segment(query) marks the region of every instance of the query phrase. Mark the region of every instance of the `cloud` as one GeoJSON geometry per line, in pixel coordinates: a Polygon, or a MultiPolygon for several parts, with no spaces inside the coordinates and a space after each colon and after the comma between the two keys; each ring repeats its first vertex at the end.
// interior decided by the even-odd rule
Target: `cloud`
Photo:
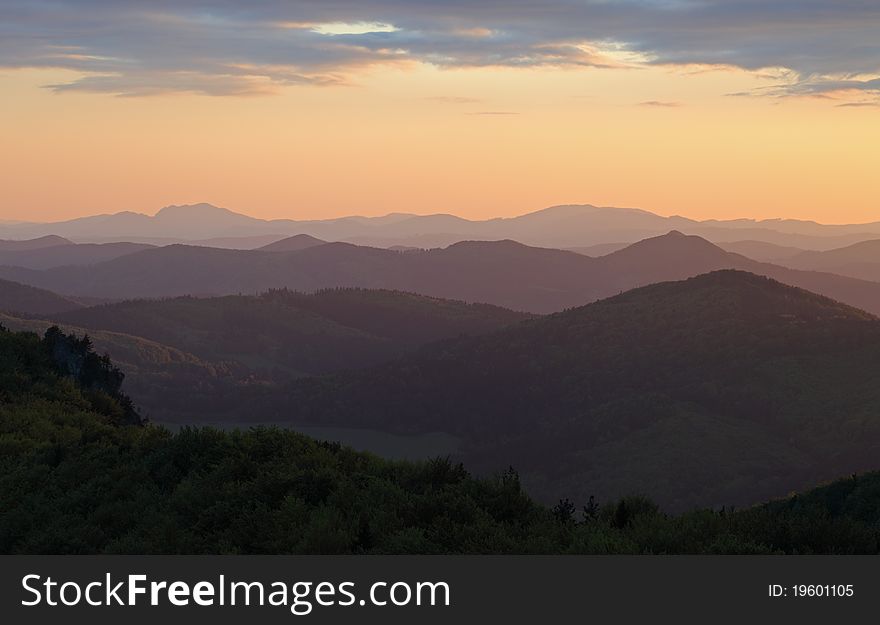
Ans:
{"type": "Polygon", "coordinates": [[[674,108],[683,106],[683,103],[675,101],[664,101],[653,100],[649,101],[640,102],[639,106],[649,107],[664,108],[674,108]]]}
{"type": "Polygon", "coordinates": [[[880,102],[880,78],[842,78],[830,76],[811,76],[804,78],[798,78],[788,83],[774,85],[752,91],[728,94],[738,96],[769,96],[779,98],[797,97],[830,100],[848,100],[844,105],[857,106],[873,105],[880,102]]]}
{"type": "Polygon", "coordinates": [[[130,95],[183,91],[219,95],[265,94],[287,85],[343,84],[368,66],[425,62],[440,67],[628,67],[649,64],[699,67],[735,67],[779,77],[774,90],[752,95],[793,95],[834,90],[834,83],[855,83],[847,91],[876,95],[875,80],[880,74],[880,3],[868,0],[433,0],[151,0],[0,0],[0,66],[65,68],[82,76],[50,87],[57,91],[93,91],[130,95]]]}

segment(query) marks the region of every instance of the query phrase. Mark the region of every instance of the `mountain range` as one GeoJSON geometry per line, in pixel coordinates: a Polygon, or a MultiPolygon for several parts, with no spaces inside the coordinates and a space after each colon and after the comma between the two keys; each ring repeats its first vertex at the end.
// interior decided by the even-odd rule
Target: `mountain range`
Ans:
{"type": "MultiPolygon", "coordinates": [[[[323,220],[259,219],[207,204],[164,207],[153,216],[128,211],[51,223],[26,223],[0,224],[0,236],[10,239],[26,239],[49,235],[61,236],[79,242],[97,243],[123,241],[159,244],[194,242],[222,247],[259,247],[256,237],[280,238],[296,234],[305,234],[327,241],[342,241],[381,247],[402,246],[426,248],[443,247],[465,240],[514,240],[533,246],[567,248],[619,242],[630,243],[673,230],[701,236],[717,243],[749,240],[807,249],[826,250],[880,237],[880,222],[849,225],[825,225],[807,221],[784,219],[753,220],[745,219],[700,221],[678,216],[665,217],[638,209],[573,205],[555,206],[516,217],[472,220],[446,214],[426,215],[395,213],[380,217],[347,217],[323,220]]],[[[272,241],[263,238],[263,245],[272,241]]]]}
{"type": "Polygon", "coordinates": [[[136,300],[91,307],[54,315],[52,319],[65,327],[91,331],[100,330],[142,337],[196,356],[209,362],[235,362],[263,379],[281,379],[363,367],[400,356],[424,344],[445,338],[486,333],[528,319],[528,315],[485,304],[469,304],[400,292],[353,289],[333,289],[311,294],[275,290],[256,296],[230,296],[214,298],[185,297],[156,300],[136,300]]]}
{"type": "Polygon", "coordinates": [[[272,421],[381,429],[401,433],[445,431],[464,440],[461,456],[470,467],[491,473],[514,463],[530,493],[547,502],[572,493],[581,501],[593,494],[602,499],[634,492],[648,493],[669,511],[699,506],[746,505],[828,479],[875,467],[880,447],[880,320],[857,309],[753,274],[727,270],[676,282],[655,284],[579,308],[531,320],[491,333],[433,343],[406,357],[375,368],[291,382],[283,392],[243,394],[237,401],[251,413],[272,421]]]}
{"type": "Polygon", "coordinates": [[[73,298],[65,297],[43,289],[5,280],[0,280],[0,311],[20,313],[31,315],[50,315],[83,307],[82,303],[73,298]]]}
{"type": "Polygon", "coordinates": [[[445,248],[405,252],[341,243],[325,243],[304,234],[280,241],[260,250],[233,250],[180,245],[151,248],[88,266],[65,266],[42,270],[5,266],[0,267],[0,278],[76,297],[92,297],[113,299],[253,294],[277,287],[309,292],[326,288],[353,287],[407,291],[435,297],[490,304],[533,313],[549,313],[580,305],[658,281],[677,280],[720,269],[737,269],[773,278],[790,285],[802,287],[874,313],[880,313],[880,282],[762,263],[724,250],[702,238],[675,231],[639,242],[597,259],[569,251],[528,246],[512,241],[464,241],[445,248]]]}
{"type": "Polygon", "coordinates": [[[747,509],[696,510],[674,517],[643,496],[597,502],[591,498],[580,516],[568,498],[551,508],[538,505],[524,493],[519,475],[512,468],[489,478],[474,478],[463,466],[443,457],[417,463],[388,460],[272,427],[229,432],[208,428],[186,428],[175,434],[146,424],[120,387],[122,379],[113,361],[97,355],[89,341],[52,329],[43,336],[0,330],[0,426],[4,445],[0,460],[0,552],[16,554],[213,554],[231,552],[249,554],[309,553],[392,554],[588,554],[700,554],[876,554],[880,548],[877,514],[880,473],[853,475],[824,486],[747,509]]]}

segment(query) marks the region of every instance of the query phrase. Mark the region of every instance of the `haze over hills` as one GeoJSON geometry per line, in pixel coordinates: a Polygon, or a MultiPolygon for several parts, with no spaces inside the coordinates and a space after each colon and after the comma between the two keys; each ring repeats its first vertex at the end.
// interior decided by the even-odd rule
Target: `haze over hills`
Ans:
{"type": "Polygon", "coordinates": [[[872,281],[880,281],[880,239],[875,239],[858,243],[842,248],[822,252],[816,251],[806,251],[785,260],[781,263],[793,268],[826,271],[872,281]]]}
{"type": "Polygon", "coordinates": [[[756,241],[743,240],[743,241],[721,242],[718,246],[727,251],[742,255],[754,260],[765,262],[775,262],[783,264],[785,260],[792,258],[805,251],[804,249],[796,247],[778,245],[760,241],[756,241]]]}
{"type": "Polygon", "coordinates": [[[264,419],[382,429],[399,432],[446,431],[465,440],[462,454],[468,465],[489,472],[514,464],[531,492],[548,502],[574,494],[581,501],[594,494],[602,500],[631,492],[648,492],[670,511],[699,506],[742,505],[785,494],[797,488],[875,466],[880,443],[880,320],[834,301],[745,272],[722,271],[679,282],[655,284],[580,308],[529,321],[494,333],[434,344],[398,361],[368,370],[294,382],[285,393],[243,397],[240,401],[264,419]]]}
{"type": "MultiPolygon", "coordinates": [[[[741,255],[751,259],[763,262],[781,262],[806,251],[800,248],[777,245],[760,241],[746,241],[721,242],[717,244],[723,250],[741,255]]],[[[604,256],[622,249],[630,245],[631,243],[614,242],[598,244],[584,247],[566,248],[570,251],[593,257],[604,256]]]]}
{"type": "Polygon", "coordinates": [[[555,312],[655,282],[681,279],[720,269],[738,269],[762,275],[819,293],[872,312],[880,313],[880,283],[826,273],[803,271],[756,261],[725,251],[702,238],[674,232],[642,241],[596,259],[568,251],[531,247],[512,241],[466,241],[444,248],[411,253],[332,242],[287,252],[228,250],[178,245],[146,250],[87,267],[67,266],[40,271],[0,266],[0,277],[65,294],[116,299],[192,295],[254,294],[273,288],[313,291],[326,288],[349,287],[390,289],[470,302],[481,302],[534,313],[555,312]]]}
{"type": "MultiPolygon", "coordinates": [[[[162,419],[171,414],[175,415],[186,414],[192,405],[206,406],[228,395],[234,396],[249,380],[250,372],[248,368],[234,361],[208,361],[174,347],[137,336],[93,328],[83,328],[72,324],[60,323],[61,330],[81,336],[88,336],[97,353],[110,356],[125,375],[123,388],[135,401],[143,416],[152,419],[162,419]]],[[[33,332],[41,336],[56,323],[42,319],[22,318],[0,312],[0,325],[9,330],[33,332]]]]}
{"type": "Polygon", "coordinates": [[[258,248],[260,251],[277,252],[297,251],[325,244],[327,242],[308,235],[301,234],[279,240],[258,248]]]}
{"type": "Polygon", "coordinates": [[[348,289],[324,291],[310,295],[287,291],[273,291],[257,296],[232,296],[202,299],[187,297],[159,300],[138,300],[93,307],[71,314],[54,315],[53,319],[75,327],[110,331],[142,337],[176,348],[210,362],[235,361],[263,379],[279,379],[367,366],[399,356],[423,344],[444,338],[485,333],[522,321],[530,316],[493,306],[469,304],[399,292],[348,289]]]}
{"type": "Polygon", "coordinates": [[[65,245],[72,245],[73,242],[56,235],[46,235],[34,239],[16,240],[0,240],[0,251],[20,251],[54,247],[65,245]]]}
{"type": "Polygon", "coordinates": [[[58,295],[49,291],[10,281],[0,279],[0,311],[39,315],[50,315],[79,308],[84,305],[74,299],[58,295]]]}
{"type": "Polygon", "coordinates": [[[152,248],[154,246],[138,243],[121,242],[117,243],[93,244],[68,244],[19,250],[0,250],[0,265],[9,265],[32,269],[45,269],[70,265],[89,265],[110,260],[139,251],[152,248]]]}
{"type": "Polygon", "coordinates": [[[214,554],[233,550],[242,553],[500,553],[743,553],[878,553],[877,506],[880,474],[856,475],[779,501],[744,510],[697,510],[677,517],[664,514],[650,499],[635,496],[590,506],[585,522],[576,522],[569,510],[537,506],[522,490],[520,478],[512,469],[487,479],[473,478],[464,467],[439,457],[426,462],[393,462],[283,430],[260,428],[231,433],[205,428],[189,428],[175,434],[146,424],[121,388],[116,362],[98,356],[85,341],[52,330],[45,337],[2,330],[0,334],[0,419],[5,445],[0,460],[0,499],[5,503],[0,520],[0,552],[22,554],[69,553],[214,554]]]}
{"type": "Polygon", "coordinates": [[[420,215],[397,213],[379,217],[348,217],[324,220],[258,219],[206,204],[164,207],[154,216],[129,212],[89,217],[47,224],[21,223],[0,225],[0,237],[22,239],[46,235],[58,235],[82,242],[129,241],[163,243],[237,237],[308,235],[327,241],[350,241],[361,245],[429,247],[444,247],[463,240],[494,240],[513,239],[529,245],[564,248],[589,246],[614,242],[633,242],[675,229],[719,242],[750,240],[809,249],[826,250],[877,237],[880,233],[880,222],[851,225],[827,225],[795,220],[718,220],[698,221],[678,216],[664,217],[639,209],[570,205],[552,207],[515,217],[476,221],[449,215],[420,215]]]}

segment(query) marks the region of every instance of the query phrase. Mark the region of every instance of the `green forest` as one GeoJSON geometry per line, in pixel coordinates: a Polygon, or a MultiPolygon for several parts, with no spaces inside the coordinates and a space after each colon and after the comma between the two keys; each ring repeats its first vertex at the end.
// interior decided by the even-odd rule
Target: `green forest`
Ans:
{"type": "Polygon", "coordinates": [[[880,474],[861,474],[797,495],[747,509],[702,509],[675,516],[666,514],[647,498],[634,496],[612,501],[561,501],[553,507],[537,505],[525,494],[514,468],[489,478],[473,478],[463,466],[442,458],[419,463],[393,462],[287,431],[258,427],[246,432],[223,432],[206,428],[185,428],[176,434],[144,422],[129,398],[120,392],[123,376],[107,357],[95,354],[88,337],[78,338],[51,327],[44,335],[0,330],[0,552],[11,553],[545,553],[878,553],[880,534],[880,474]]]}

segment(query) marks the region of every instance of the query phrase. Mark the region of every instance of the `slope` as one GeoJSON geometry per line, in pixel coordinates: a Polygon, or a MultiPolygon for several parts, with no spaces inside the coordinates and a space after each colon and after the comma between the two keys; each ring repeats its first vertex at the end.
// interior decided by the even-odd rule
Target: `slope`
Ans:
{"type": "Polygon", "coordinates": [[[193,295],[253,294],[280,287],[304,291],[341,287],[354,287],[408,291],[436,297],[486,303],[534,313],[556,312],[654,282],[681,279],[720,269],[738,269],[766,276],[822,294],[875,313],[880,313],[880,284],[828,273],[801,271],[753,260],[725,251],[702,238],[675,232],[647,239],[597,259],[562,250],[530,247],[513,241],[466,241],[444,248],[413,254],[341,243],[330,243],[287,252],[228,250],[179,245],[147,250],[88,267],[62,267],[41,271],[0,266],[0,277],[71,295],[117,299],[193,295]]]}
{"type": "Polygon", "coordinates": [[[14,312],[37,315],[49,315],[82,307],[82,305],[73,299],[58,295],[49,291],[18,283],[0,279],[0,311],[14,312]]]}
{"type": "Polygon", "coordinates": [[[73,314],[57,315],[56,320],[86,328],[108,330],[145,337],[213,361],[235,360],[265,378],[284,378],[365,366],[398,356],[422,344],[443,338],[482,333],[521,321],[529,316],[489,305],[474,305],[399,292],[347,289],[322,291],[312,295],[276,289],[259,296],[231,296],[201,299],[188,297],[160,300],[138,300],[83,309],[73,314]]]}
{"type": "Polygon", "coordinates": [[[749,273],[722,271],[683,281],[653,285],[577,309],[534,320],[484,336],[441,342],[396,362],[367,371],[297,382],[282,394],[244,398],[252,414],[272,420],[368,427],[399,432],[445,431],[465,439],[464,459],[479,470],[497,470],[511,463],[519,469],[532,493],[547,502],[563,495],[612,497],[636,491],[649,493],[668,509],[679,510],[698,505],[745,505],[853,471],[874,467],[880,444],[880,390],[874,382],[880,373],[880,322],[862,311],[749,273]]]}

